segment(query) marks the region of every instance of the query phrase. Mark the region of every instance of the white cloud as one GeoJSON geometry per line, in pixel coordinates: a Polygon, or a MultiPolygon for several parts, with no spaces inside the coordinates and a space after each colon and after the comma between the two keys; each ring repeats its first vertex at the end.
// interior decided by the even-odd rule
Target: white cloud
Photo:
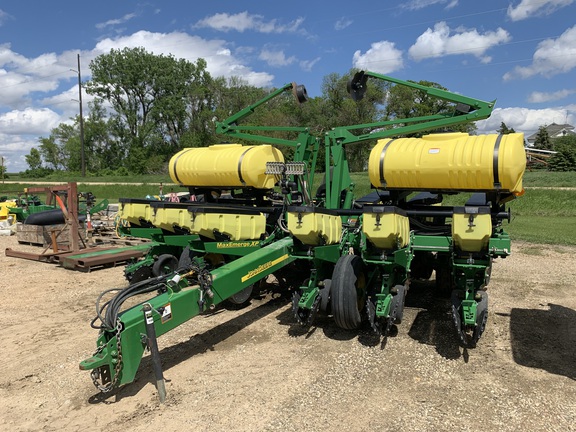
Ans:
{"type": "Polygon", "coordinates": [[[548,39],[539,43],[533,57],[533,61],[531,65],[526,67],[516,67],[513,71],[509,72],[504,75],[504,80],[509,80],[515,78],[527,78],[536,75],[541,75],[549,77],[562,73],[567,73],[576,67],[576,25],[568,29],[556,39],[548,39]]]}
{"type": "Polygon", "coordinates": [[[438,4],[443,4],[448,3],[446,9],[454,8],[458,4],[458,0],[411,0],[407,2],[401,3],[401,7],[408,10],[417,10],[421,9],[438,4]]]}
{"type": "Polygon", "coordinates": [[[14,110],[6,113],[0,114],[0,130],[7,135],[38,135],[45,134],[58,125],[61,119],[60,115],[53,111],[47,108],[36,109],[32,108],[27,108],[23,110],[14,110]]]}
{"type": "Polygon", "coordinates": [[[470,54],[476,56],[484,63],[490,62],[491,58],[485,55],[486,51],[493,47],[511,40],[511,37],[506,30],[499,28],[495,31],[489,31],[481,34],[475,29],[469,29],[458,28],[452,31],[446,22],[440,22],[435,24],[434,29],[429,28],[421,35],[417,39],[414,45],[410,47],[408,53],[416,62],[428,58],[433,58],[451,55],[459,55],[470,54]]]}
{"type": "Polygon", "coordinates": [[[289,65],[297,61],[295,56],[286,57],[285,53],[281,50],[264,48],[261,52],[258,58],[263,61],[264,61],[269,65],[273,67],[280,67],[289,65]]]}
{"type": "Polygon", "coordinates": [[[301,26],[305,18],[299,18],[287,24],[281,24],[275,19],[265,21],[263,16],[260,15],[250,14],[246,11],[237,14],[219,13],[205,18],[197,22],[194,26],[196,28],[211,28],[215,30],[224,32],[233,31],[243,32],[249,30],[264,33],[286,33],[302,31],[301,26]]]}
{"type": "Polygon", "coordinates": [[[373,71],[385,74],[397,71],[403,68],[403,58],[402,51],[395,48],[395,44],[393,42],[385,41],[380,41],[371,44],[371,48],[367,50],[363,55],[359,49],[354,53],[352,62],[354,68],[373,71]]]}
{"type": "Polygon", "coordinates": [[[572,94],[576,94],[576,89],[564,89],[554,92],[538,92],[536,91],[531,93],[528,98],[528,102],[533,103],[541,103],[564,99],[572,94]]]}
{"type": "Polygon", "coordinates": [[[37,139],[27,139],[17,136],[0,134],[0,156],[4,156],[4,166],[6,167],[8,172],[17,172],[25,170],[27,166],[24,155],[29,153],[30,149],[39,145],[37,139]]]}
{"type": "Polygon", "coordinates": [[[338,31],[342,30],[350,26],[353,22],[354,21],[350,19],[345,17],[343,17],[336,21],[336,22],[334,26],[334,29],[338,31]]]}
{"type": "MultiPolygon", "coordinates": [[[[61,119],[68,119],[76,117],[79,113],[79,101],[78,86],[77,83],[67,90],[63,91],[59,94],[43,98],[38,101],[40,105],[57,109],[61,114],[61,119]]],[[[87,94],[83,89],[82,94],[82,99],[84,114],[85,116],[88,109],[88,104],[95,99],[95,96],[87,94]]]]}
{"type": "Polygon", "coordinates": [[[131,35],[101,40],[94,49],[94,56],[105,53],[113,49],[144,47],[147,51],[158,55],[162,54],[166,55],[170,54],[177,58],[181,58],[191,61],[195,61],[199,58],[204,58],[207,63],[207,69],[214,76],[238,76],[247,81],[250,85],[266,87],[270,86],[274,77],[270,73],[252,71],[248,66],[244,65],[241,59],[235,57],[231,52],[226,41],[218,39],[209,40],[181,32],[165,33],[156,33],[145,31],[140,31],[131,35]]]}
{"type": "Polygon", "coordinates": [[[562,123],[567,122],[574,125],[576,122],[576,104],[566,106],[541,109],[531,109],[518,107],[502,108],[495,108],[490,118],[476,122],[478,129],[478,133],[493,133],[500,128],[501,123],[504,122],[508,127],[512,128],[517,132],[523,132],[526,137],[538,130],[540,126],[554,123],[562,123]]]}
{"type": "MultiPolygon", "coordinates": [[[[23,157],[33,147],[38,145],[37,136],[49,136],[50,131],[61,123],[65,123],[78,114],[78,102],[71,99],[78,99],[77,84],[77,59],[78,51],[67,51],[60,54],[49,53],[33,58],[27,58],[13,51],[9,44],[0,44],[0,132],[0,155],[4,154],[12,162],[12,171],[21,171],[27,168],[23,157]],[[45,108],[30,108],[38,105],[45,108]]],[[[141,31],[130,35],[101,39],[92,50],[80,52],[83,82],[90,78],[88,63],[99,55],[109,53],[112,48],[117,49],[142,47],[147,51],[159,55],[170,55],[192,61],[202,58],[206,59],[208,71],[213,75],[227,77],[238,76],[250,85],[266,87],[271,86],[274,76],[267,72],[259,72],[246,65],[238,54],[234,54],[226,41],[218,39],[210,40],[180,32],[175,32],[166,34],[141,31]]],[[[83,101],[85,109],[92,98],[83,92],[83,101]]]]}
{"type": "Polygon", "coordinates": [[[568,6],[574,2],[574,0],[521,0],[519,4],[516,6],[509,5],[507,12],[508,17],[513,21],[518,21],[540,15],[548,15],[563,7],[568,6]]]}
{"type": "Polygon", "coordinates": [[[48,53],[29,59],[12,51],[9,44],[0,45],[0,86],[3,90],[0,94],[0,105],[18,109],[22,109],[31,104],[31,93],[47,93],[57,90],[62,80],[67,81],[77,77],[76,71],[70,71],[77,68],[77,52],[68,51],[58,55],[54,53],[48,53]]]}
{"type": "Polygon", "coordinates": [[[13,17],[9,14],[2,10],[0,10],[0,26],[3,25],[4,22],[9,19],[13,19],[13,17]]]}
{"type": "Polygon", "coordinates": [[[299,62],[301,69],[307,72],[311,71],[315,64],[321,60],[321,57],[316,57],[315,59],[311,60],[303,60],[299,62]]]}
{"type": "Polygon", "coordinates": [[[105,22],[96,24],[96,28],[101,29],[111,26],[119,25],[124,23],[128,21],[137,16],[137,14],[133,13],[129,13],[118,19],[115,19],[109,20],[105,22]]]}

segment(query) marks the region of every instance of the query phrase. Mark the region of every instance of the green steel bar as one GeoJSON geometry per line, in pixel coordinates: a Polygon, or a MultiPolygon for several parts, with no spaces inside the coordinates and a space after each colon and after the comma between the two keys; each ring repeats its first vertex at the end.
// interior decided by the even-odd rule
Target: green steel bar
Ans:
{"type": "Polygon", "coordinates": [[[447,252],[451,250],[452,246],[452,236],[435,236],[425,235],[411,234],[411,243],[414,251],[430,251],[447,252]]]}
{"type": "MultiPolygon", "coordinates": [[[[240,258],[213,271],[212,298],[203,293],[199,286],[187,287],[183,289],[179,287],[168,288],[166,292],[146,301],[155,312],[153,315],[156,334],[160,336],[174,329],[190,319],[295,260],[289,253],[294,241],[290,238],[285,238],[255,252],[240,258]],[[206,302],[200,307],[201,295],[206,302]]],[[[146,346],[145,336],[146,332],[141,303],[123,312],[120,316],[123,329],[120,335],[120,353],[117,348],[117,337],[115,331],[104,331],[97,340],[98,353],[80,363],[80,370],[89,370],[101,368],[109,374],[110,380],[115,380],[117,386],[133,382],[146,346]],[[114,368],[121,361],[118,373],[114,368]]]]}
{"type": "Polygon", "coordinates": [[[328,133],[331,139],[343,145],[351,144],[393,136],[397,136],[429,130],[485,119],[490,116],[496,101],[489,102],[456,94],[448,91],[422,85],[371,72],[363,72],[365,76],[374,78],[422,91],[429,95],[440,99],[470,107],[470,111],[450,114],[439,114],[402,119],[397,119],[379,122],[355,125],[335,128],[328,133]],[[406,126],[376,131],[360,135],[353,135],[349,130],[360,129],[373,129],[403,123],[417,123],[418,124],[407,124],[406,126]]]}
{"type": "Polygon", "coordinates": [[[402,80],[385,75],[367,71],[363,73],[368,76],[390,82],[423,91],[428,94],[447,101],[466,104],[476,109],[484,109],[488,108],[492,109],[496,101],[489,102],[453,93],[449,91],[421,85],[413,82],[402,80]]]}

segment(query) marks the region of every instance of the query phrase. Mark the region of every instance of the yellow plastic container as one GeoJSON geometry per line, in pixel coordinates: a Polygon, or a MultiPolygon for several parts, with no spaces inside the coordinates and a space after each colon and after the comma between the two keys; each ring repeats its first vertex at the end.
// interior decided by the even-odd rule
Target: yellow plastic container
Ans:
{"type": "Polygon", "coordinates": [[[272,189],[276,181],[275,176],[265,174],[267,162],[284,162],[283,154],[277,149],[269,145],[245,146],[238,144],[221,144],[202,148],[187,148],[179,152],[171,158],[169,165],[169,171],[172,181],[183,186],[210,187],[252,187],[260,189],[272,189]]]}
{"type": "Polygon", "coordinates": [[[464,252],[480,252],[488,247],[492,231],[492,225],[490,212],[488,207],[455,207],[452,222],[452,237],[456,248],[464,252]]]}
{"type": "Polygon", "coordinates": [[[408,245],[410,232],[409,219],[404,211],[396,207],[390,206],[382,206],[378,207],[367,208],[363,215],[362,230],[371,243],[377,248],[389,250],[404,247],[408,245]]]}
{"type": "Polygon", "coordinates": [[[173,232],[175,232],[175,227],[185,227],[191,223],[189,221],[191,216],[187,208],[172,208],[160,207],[158,208],[153,206],[153,220],[150,221],[157,227],[173,232]]]}
{"type": "Polygon", "coordinates": [[[16,202],[12,201],[6,201],[0,203],[0,220],[7,220],[10,214],[10,208],[13,208],[17,206],[16,202]]]}
{"type": "Polygon", "coordinates": [[[342,232],[342,224],[341,217],[328,210],[305,207],[288,207],[287,221],[288,229],[291,233],[294,236],[304,244],[313,246],[320,245],[327,245],[339,243],[342,232]]]}
{"type": "Polygon", "coordinates": [[[371,183],[376,187],[383,187],[391,189],[472,191],[488,191],[497,189],[518,195],[522,193],[522,179],[526,165],[526,157],[524,147],[524,137],[522,133],[500,135],[496,134],[473,136],[464,133],[429,134],[421,138],[381,139],[371,151],[368,170],[371,183]]]}
{"type": "Polygon", "coordinates": [[[257,212],[246,212],[226,213],[218,212],[218,209],[194,209],[190,210],[189,217],[182,227],[187,229],[194,234],[198,234],[218,241],[217,232],[226,236],[232,241],[247,240],[256,240],[266,233],[266,218],[264,214],[257,212]]]}
{"type": "Polygon", "coordinates": [[[129,199],[124,201],[121,200],[120,218],[126,220],[132,224],[141,225],[142,220],[147,221],[153,223],[153,209],[151,208],[150,203],[144,200],[133,200],[129,199]]]}

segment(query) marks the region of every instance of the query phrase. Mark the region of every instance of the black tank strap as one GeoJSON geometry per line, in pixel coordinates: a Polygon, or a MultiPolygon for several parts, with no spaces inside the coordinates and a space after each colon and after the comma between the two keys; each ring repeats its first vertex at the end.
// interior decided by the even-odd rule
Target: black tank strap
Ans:
{"type": "Polygon", "coordinates": [[[386,187],[386,183],[384,175],[384,161],[386,152],[391,143],[397,139],[392,139],[384,146],[380,155],[379,167],[380,181],[380,186],[384,187],[385,188],[386,187]]]}
{"type": "Polygon", "coordinates": [[[494,146],[493,159],[493,171],[494,189],[501,189],[502,186],[500,182],[499,175],[499,149],[501,141],[503,137],[503,134],[499,134],[497,138],[494,146]]]}

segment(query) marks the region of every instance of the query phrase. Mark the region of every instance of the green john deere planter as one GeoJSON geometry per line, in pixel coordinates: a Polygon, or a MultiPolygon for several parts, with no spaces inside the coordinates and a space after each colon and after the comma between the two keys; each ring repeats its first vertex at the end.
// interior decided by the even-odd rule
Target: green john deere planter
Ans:
{"type": "Polygon", "coordinates": [[[303,271],[291,297],[295,323],[311,327],[317,314],[328,314],[339,328],[355,330],[365,322],[381,337],[387,337],[392,327],[401,323],[411,279],[430,279],[435,272],[435,291],[449,300],[456,332],[455,342],[467,347],[475,346],[485,329],[488,310],[487,288],[494,259],[510,255],[510,239],[503,228],[503,222],[511,219],[505,204],[523,193],[522,180],[526,162],[522,134],[471,136],[461,133],[440,133],[409,139],[408,135],[488,118],[495,104],[369,72],[357,72],[347,87],[353,100],[361,100],[371,79],[414,89],[447,102],[451,109],[434,115],[338,127],[316,137],[307,127],[273,127],[243,126],[243,120],[271,100],[289,91],[295,95],[299,104],[307,101],[304,87],[289,83],[252,105],[217,124],[217,132],[235,140],[249,140],[257,145],[226,144],[181,150],[169,161],[171,179],[189,192],[186,202],[163,202],[134,199],[120,199],[125,234],[153,239],[154,245],[147,256],[125,268],[129,286],[117,290],[110,301],[99,299],[94,327],[100,331],[95,354],[80,364],[82,370],[90,370],[95,385],[104,393],[134,380],[144,350],[150,347],[161,400],[165,391],[155,338],[225,301],[240,306],[249,300],[253,285],[294,262],[303,271]],[[365,197],[355,197],[345,147],[376,140],[368,161],[368,175],[374,191],[365,197]],[[322,151],[326,177],[321,186],[313,189],[312,180],[322,151]],[[443,205],[443,197],[466,192],[470,198],[461,206],[443,205]],[[142,299],[138,305],[124,310],[125,300],[136,295],[142,299]],[[290,147],[291,160],[287,161],[280,149],[290,147]],[[281,131],[297,138],[277,138],[281,131]]]}

